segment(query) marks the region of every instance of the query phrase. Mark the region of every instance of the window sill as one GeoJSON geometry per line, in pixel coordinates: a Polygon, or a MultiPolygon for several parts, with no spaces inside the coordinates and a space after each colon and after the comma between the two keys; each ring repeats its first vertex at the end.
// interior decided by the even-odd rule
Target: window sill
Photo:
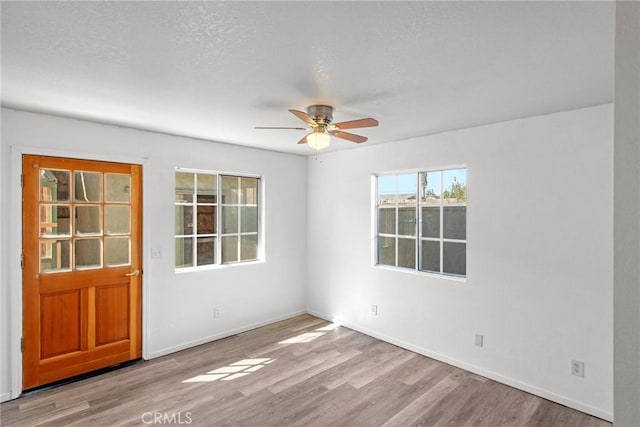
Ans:
{"type": "Polygon", "coordinates": [[[410,274],[426,277],[441,279],[462,283],[467,283],[467,277],[463,277],[452,275],[440,274],[427,272],[414,269],[405,268],[401,267],[397,267],[379,264],[375,264],[371,266],[375,269],[387,270],[392,271],[410,274]]]}
{"type": "Polygon", "coordinates": [[[188,273],[208,271],[215,270],[220,270],[224,269],[237,267],[242,266],[247,266],[251,265],[264,264],[266,260],[257,260],[253,261],[241,262],[236,263],[220,264],[213,264],[205,266],[174,269],[175,274],[179,274],[188,273]]]}

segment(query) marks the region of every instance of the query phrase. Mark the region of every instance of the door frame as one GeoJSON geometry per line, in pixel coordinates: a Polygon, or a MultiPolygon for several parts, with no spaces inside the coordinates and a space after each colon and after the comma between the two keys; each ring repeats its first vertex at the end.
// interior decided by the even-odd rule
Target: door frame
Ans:
{"type": "Polygon", "coordinates": [[[21,184],[22,166],[22,155],[36,155],[135,164],[142,165],[142,234],[141,251],[142,267],[145,272],[142,276],[142,358],[148,360],[148,331],[149,315],[148,310],[150,297],[148,284],[150,273],[146,267],[150,264],[150,256],[146,248],[150,247],[149,213],[145,206],[149,206],[149,159],[136,156],[118,154],[82,152],[18,145],[11,145],[11,176],[9,190],[10,216],[4,219],[9,221],[9,243],[10,252],[6,255],[9,267],[9,275],[8,298],[10,302],[9,317],[10,342],[8,351],[11,359],[10,366],[10,398],[14,399],[20,396],[23,390],[22,383],[22,374],[23,370],[21,344],[23,321],[22,269],[20,263],[22,248],[22,188],[21,184]]]}

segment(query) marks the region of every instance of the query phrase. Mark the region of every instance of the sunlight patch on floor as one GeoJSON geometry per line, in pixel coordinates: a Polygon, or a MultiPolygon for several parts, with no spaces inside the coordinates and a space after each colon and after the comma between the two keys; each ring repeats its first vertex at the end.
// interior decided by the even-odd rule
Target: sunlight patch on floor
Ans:
{"type": "Polygon", "coordinates": [[[315,329],[315,332],[306,332],[279,342],[277,344],[287,344],[306,343],[310,342],[323,335],[327,332],[334,330],[340,327],[340,324],[332,323],[325,326],[315,329]]]}
{"type": "Polygon", "coordinates": [[[276,360],[277,359],[263,358],[259,358],[255,359],[244,359],[226,366],[209,371],[204,375],[200,375],[181,381],[184,383],[211,382],[219,380],[224,381],[229,381],[249,375],[254,372],[255,372],[276,360]]]}
{"type": "Polygon", "coordinates": [[[336,323],[333,323],[317,329],[315,330],[317,331],[321,331],[326,332],[334,330],[340,327],[340,325],[336,323]]]}
{"type": "Polygon", "coordinates": [[[312,341],[320,336],[324,335],[325,332],[307,332],[309,333],[304,333],[285,340],[279,342],[279,344],[287,344],[302,343],[306,343],[312,341]]]}

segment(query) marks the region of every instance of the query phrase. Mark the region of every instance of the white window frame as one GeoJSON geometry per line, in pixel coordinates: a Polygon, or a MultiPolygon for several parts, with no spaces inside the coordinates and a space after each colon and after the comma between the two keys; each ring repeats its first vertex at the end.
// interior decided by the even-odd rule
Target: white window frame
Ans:
{"type": "Polygon", "coordinates": [[[174,254],[174,271],[177,273],[215,269],[223,267],[242,265],[264,262],[264,234],[263,230],[264,212],[264,177],[252,174],[206,170],[189,168],[176,167],[173,174],[174,178],[173,192],[174,196],[174,225],[175,223],[175,206],[181,205],[186,206],[193,206],[193,219],[197,219],[197,205],[216,206],[216,232],[212,234],[197,234],[197,228],[194,227],[193,234],[185,235],[179,235],[174,232],[174,248],[176,239],[182,237],[194,237],[192,266],[176,267],[174,254]],[[196,199],[197,189],[197,176],[194,183],[194,198],[192,202],[179,203],[175,201],[176,183],[175,179],[176,173],[187,173],[216,176],[216,203],[198,203],[196,199]],[[253,205],[239,204],[222,204],[222,176],[241,178],[252,178],[258,180],[257,204],[253,205]],[[238,223],[241,219],[240,206],[256,206],[258,219],[257,232],[243,233],[223,233],[223,223],[222,206],[238,206],[238,223]],[[255,259],[240,261],[240,241],[238,245],[238,260],[231,262],[223,262],[222,253],[222,236],[236,235],[239,239],[243,235],[257,235],[257,255],[255,259]],[[197,237],[215,237],[215,258],[213,264],[195,265],[197,261],[197,237]]]}
{"type": "Polygon", "coordinates": [[[460,281],[466,281],[467,277],[466,267],[468,263],[467,251],[468,241],[466,234],[464,239],[458,239],[444,238],[444,208],[448,206],[467,206],[467,215],[465,215],[465,229],[467,228],[468,218],[468,198],[465,203],[453,204],[447,204],[443,203],[442,195],[444,190],[444,172],[451,170],[464,169],[468,177],[468,167],[464,165],[441,168],[399,171],[372,175],[372,201],[373,263],[373,267],[433,276],[460,281]],[[378,198],[379,194],[378,178],[388,176],[416,174],[416,219],[415,236],[399,235],[400,221],[397,202],[394,207],[396,220],[395,234],[379,233],[379,211],[380,207],[378,198]],[[465,275],[454,274],[444,272],[444,246],[446,242],[465,243],[465,275]],[[439,172],[441,176],[440,185],[440,203],[436,205],[425,205],[421,204],[420,190],[421,186],[421,174],[439,172]],[[422,207],[439,207],[439,237],[422,237],[423,222],[422,213],[422,207]],[[439,243],[439,271],[422,270],[422,241],[433,241],[439,243]],[[413,268],[398,265],[399,255],[398,251],[400,238],[411,238],[415,240],[415,260],[413,268]],[[386,237],[395,238],[395,265],[379,264],[379,237],[386,237]]]}

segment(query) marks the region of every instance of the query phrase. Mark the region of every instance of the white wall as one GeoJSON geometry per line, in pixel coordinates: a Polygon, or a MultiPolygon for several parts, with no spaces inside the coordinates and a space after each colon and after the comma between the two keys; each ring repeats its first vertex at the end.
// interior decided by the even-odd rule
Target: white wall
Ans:
{"type": "Polygon", "coordinates": [[[614,419],[616,427],[634,427],[640,425],[640,216],[640,3],[635,1],[617,1],[616,6],[616,53],[615,86],[614,211],[614,367],[614,402],[614,419]]]}
{"type": "Polygon", "coordinates": [[[304,284],[306,273],[306,159],[302,157],[104,125],[82,121],[2,109],[1,177],[2,181],[2,257],[0,263],[2,294],[1,310],[2,334],[0,342],[2,351],[0,391],[3,399],[20,392],[20,379],[10,377],[20,366],[17,344],[20,328],[20,294],[21,279],[17,261],[21,245],[20,226],[19,153],[32,153],[142,163],[144,168],[144,238],[143,318],[144,328],[143,355],[148,359],[305,311],[304,284]],[[182,167],[262,175],[265,182],[265,226],[266,262],[178,274],[174,273],[174,169],[182,167]],[[162,258],[153,260],[150,256],[150,248],[161,249],[162,258]],[[214,320],[213,307],[220,308],[220,317],[214,320]]]}
{"type": "Polygon", "coordinates": [[[19,152],[30,152],[144,163],[144,229],[145,357],[154,357],[309,309],[314,313],[384,339],[610,420],[613,408],[613,312],[613,105],[605,105],[586,109],[513,121],[410,140],[399,144],[362,146],[355,150],[323,154],[321,162],[300,157],[37,114],[2,109],[1,193],[2,203],[0,278],[2,282],[0,389],[3,399],[15,393],[16,341],[16,297],[20,284],[17,250],[20,246],[19,189],[14,188],[19,176],[19,152]],[[372,267],[371,173],[468,165],[468,279],[464,282],[372,267]],[[173,171],[174,166],[262,174],[266,182],[266,262],[193,273],[173,273],[173,171]],[[586,369],[585,379],[569,375],[570,359],[584,360],[586,369]],[[485,348],[474,347],[474,333],[484,334],[485,348]],[[151,247],[162,249],[162,259],[150,259],[151,247]],[[378,304],[378,317],[370,316],[370,304],[378,304]],[[213,306],[220,307],[222,316],[213,320],[213,306]]]}
{"type": "Polygon", "coordinates": [[[607,419],[612,419],[613,357],[612,269],[613,223],[613,105],[603,105],[585,109],[513,121],[419,138],[400,143],[364,146],[354,150],[325,154],[320,162],[310,159],[308,182],[308,247],[307,306],[311,312],[389,341],[607,419]],[[371,173],[440,168],[468,165],[467,282],[372,266],[371,173]],[[585,378],[570,375],[571,359],[585,361],[585,378]],[[475,333],[484,334],[484,348],[474,347],[475,333]],[[378,304],[378,316],[370,314],[371,304],[378,304]]]}

